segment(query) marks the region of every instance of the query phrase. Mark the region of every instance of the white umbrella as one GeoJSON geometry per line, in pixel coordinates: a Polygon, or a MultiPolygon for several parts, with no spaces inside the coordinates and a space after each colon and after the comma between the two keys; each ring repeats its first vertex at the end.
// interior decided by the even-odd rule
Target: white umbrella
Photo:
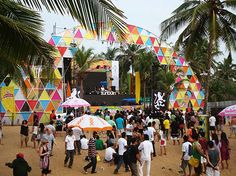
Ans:
{"type": "Polygon", "coordinates": [[[222,116],[227,116],[231,117],[236,116],[236,105],[232,105],[232,106],[227,107],[220,112],[219,115],[222,116]]]}
{"type": "Polygon", "coordinates": [[[85,131],[101,131],[112,130],[112,126],[106,121],[103,119],[99,117],[85,114],[85,115],[76,118],[67,124],[69,128],[78,127],[84,130],[85,131]]]}
{"type": "Polygon", "coordinates": [[[72,98],[67,100],[61,104],[62,107],[66,107],[66,108],[70,107],[75,108],[81,107],[85,107],[92,106],[85,100],[80,98],[74,97],[72,98]]]}

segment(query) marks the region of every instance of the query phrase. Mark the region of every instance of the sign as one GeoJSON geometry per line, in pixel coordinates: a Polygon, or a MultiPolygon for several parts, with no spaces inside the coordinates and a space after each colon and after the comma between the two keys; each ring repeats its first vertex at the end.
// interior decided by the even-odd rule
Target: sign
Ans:
{"type": "Polygon", "coordinates": [[[115,92],[109,91],[105,91],[100,93],[102,94],[100,95],[117,95],[117,93],[115,92]]]}
{"type": "Polygon", "coordinates": [[[156,94],[154,91],[153,100],[153,105],[156,110],[159,110],[166,107],[166,104],[165,93],[160,92],[156,92],[156,94]]]}
{"type": "Polygon", "coordinates": [[[1,100],[2,104],[7,111],[13,113],[15,112],[15,107],[14,92],[14,87],[2,87],[1,90],[1,100]]]}

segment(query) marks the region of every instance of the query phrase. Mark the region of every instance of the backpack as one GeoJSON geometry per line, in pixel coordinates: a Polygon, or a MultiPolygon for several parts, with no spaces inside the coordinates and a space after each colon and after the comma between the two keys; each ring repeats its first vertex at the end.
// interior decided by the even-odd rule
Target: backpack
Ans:
{"type": "Polygon", "coordinates": [[[189,144],[188,149],[188,155],[191,156],[192,156],[193,150],[192,145],[189,144]]]}

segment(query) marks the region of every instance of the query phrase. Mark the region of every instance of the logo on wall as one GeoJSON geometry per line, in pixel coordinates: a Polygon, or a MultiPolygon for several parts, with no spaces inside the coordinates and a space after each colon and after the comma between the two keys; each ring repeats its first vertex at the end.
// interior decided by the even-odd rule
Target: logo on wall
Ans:
{"type": "Polygon", "coordinates": [[[166,100],[165,99],[165,93],[159,92],[155,93],[154,94],[154,105],[155,109],[159,110],[160,109],[164,107],[165,107],[166,100]]]}

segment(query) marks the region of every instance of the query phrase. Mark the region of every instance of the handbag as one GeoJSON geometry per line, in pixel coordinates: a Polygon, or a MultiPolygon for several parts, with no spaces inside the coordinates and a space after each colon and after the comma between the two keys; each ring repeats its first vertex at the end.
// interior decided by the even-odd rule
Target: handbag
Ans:
{"type": "Polygon", "coordinates": [[[199,165],[199,160],[192,156],[191,156],[190,160],[188,162],[191,166],[197,168],[199,165]]]}

